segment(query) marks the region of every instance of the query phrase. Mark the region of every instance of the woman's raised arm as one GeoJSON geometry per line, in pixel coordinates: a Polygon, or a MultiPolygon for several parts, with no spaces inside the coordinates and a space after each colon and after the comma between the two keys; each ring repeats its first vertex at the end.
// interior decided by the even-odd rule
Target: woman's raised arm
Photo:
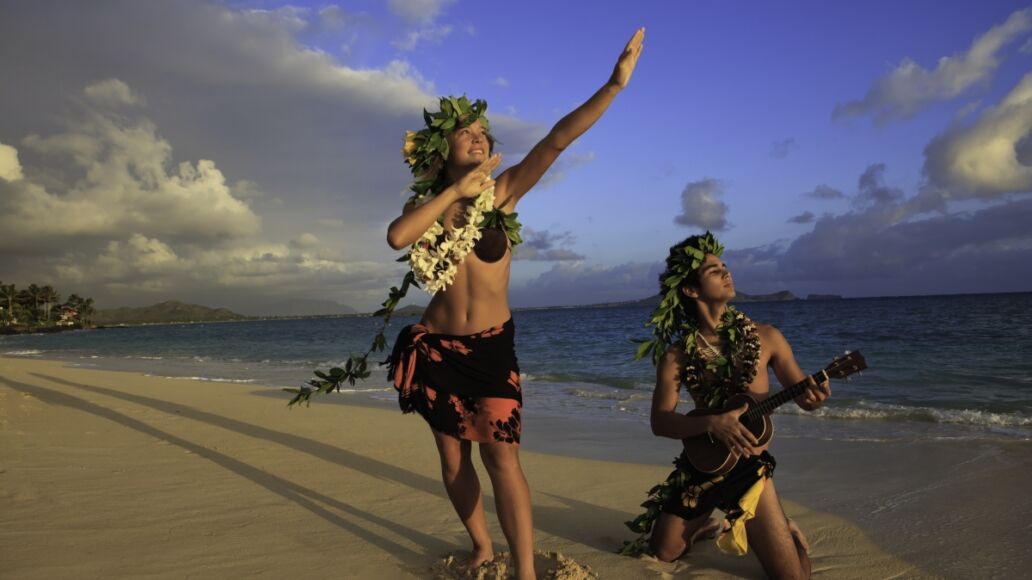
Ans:
{"type": "Polygon", "coordinates": [[[619,57],[610,78],[590,99],[560,120],[545,138],[535,145],[521,162],[508,169],[499,176],[497,188],[502,200],[501,206],[511,210],[515,203],[535,185],[563,151],[596,122],[606,110],[614,98],[628,83],[642,50],[645,28],[639,28],[632,36],[619,57]]]}

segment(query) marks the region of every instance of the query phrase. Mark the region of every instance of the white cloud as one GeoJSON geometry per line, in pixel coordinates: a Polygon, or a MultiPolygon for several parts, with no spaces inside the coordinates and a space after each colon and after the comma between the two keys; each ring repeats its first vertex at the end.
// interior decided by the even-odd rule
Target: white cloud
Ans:
{"type": "Polygon", "coordinates": [[[364,262],[350,262],[325,254],[314,248],[298,248],[290,245],[255,242],[215,248],[180,247],[178,254],[172,246],[159,240],[136,235],[123,242],[113,241],[94,259],[69,253],[56,269],[59,281],[90,285],[117,295],[131,291],[135,300],[145,302],[162,297],[181,297],[187,294],[217,296],[216,302],[233,304],[237,311],[260,311],[260,305],[290,299],[338,299],[372,301],[378,298],[382,300],[383,288],[402,276],[398,266],[364,262]],[[153,296],[138,296],[139,291],[153,296]]]}
{"type": "MultiPolygon", "coordinates": [[[[797,238],[779,259],[780,273],[784,278],[799,280],[837,280],[911,278],[910,283],[915,283],[914,275],[920,271],[939,280],[955,277],[961,263],[991,260],[992,255],[1021,248],[1032,249],[1032,238],[1027,225],[1032,222],[1032,200],[1027,199],[989,207],[975,211],[933,215],[923,219],[899,219],[904,213],[876,208],[866,211],[819,218],[812,231],[797,238]]],[[[1032,278],[1014,263],[1005,283],[1029,284],[1032,278]]],[[[990,281],[988,274],[982,282],[990,281]]]]}
{"type": "Polygon", "coordinates": [[[798,215],[792,217],[787,220],[790,223],[805,224],[813,222],[815,215],[809,211],[805,211],[798,215]]]}
{"type": "Polygon", "coordinates": [[[957,199],[968,197],[990,198],[1013,192],[1032,192],[1032,73],[1028,73],[999,104],[984,111],[972,125],[951,128],[931,141],[925,149],[924,172],[930,182],[945,197],[957,199]]]}
{"type": "Polygon", "coordinates": [[[524,307],[606,303],[639,299],[654,295],[658,292],[658,277],[664,266],[659,262],[651,263],[636,262],[612,266],[593,265],[578,261],[574,262],[558,262],[548,271],[520,285],[514,285],[511,292],[513,305],[524,307]]]}
{"type": "Polygon", "coordinates": [[[305,232],[296,238],[291,240],[290,245],[295,248],[302,249],[309,249],[318,246],[320,242],[319,238],[313,234],[305,232]]]}
{"type": "MultiPolygon", "coordinates": [[[[536,187],[540,189],[552,186],[562,181],[569,173],[594,161],[596,155],[592,152],[580,153],[567,151],[564,155],[560,156],[551,166],[539,182],[536,187]]],[[[511,156],[517,160],[523,157],[521,155],[511,156]]]]}
{"type": "Polygon", "coordinates": [[[395,14],[412,22],[421,23],[429,22],[435,20],[442,12],[445,8],[454,2],[454,0],[389,0],[388,5],[390,10],[395,14]]]}
{"type": "Polygon", "coordinates": [[[322,7],[318,12],[319,20],[322,27],[331,32],[339,32],[344,28],[347,22],[347,14],[339,6],[333,5],[322,7]]]}
{"type": "Polygon", "coordinates": [[[320,19],[316,11],[270,12],[234,10],[209,2],[143,3],[99,0],[62,7],[64,17],[55,21],[47,10],[11,9],[0,20],[0,34],[5,46],[19,46],[19,51],[0,50],[0,67],[22,80],[20,91],[0,91],[0,138],[7,142],[47,126],[67,108],[68,87],[83,87],[108,77],[117,66],[119,80],[132,87],[130,94],[149,98],[148,116],[185,159],[218,159],[218,167],[234,180],[247,179],[271,197],[288,197],[295,203],[331,203],[346,194],[353,209],[352,219],[373,219],[378,213],[397,210],[398,193],[409,179],[395,157],[405,130],[421,125],[420,111],[434,102],[433,87],[408,62],[397,60],[377,69],[344,66],[331,55],[304,47],[297,38],[302,24],[320,19]],[[29,33],[46,29],[47,35],[29,33]]]}
{"type": "Polygon", "coordinates": [[[12,146],[0,143],[0,179],[8,181],[15,181],[23,178],[22,168],[19,162],[17,149],[12,146]]]}
{"type": "Polygon", "coordinates": [[[686,185],[681,194],[681,200],[682,212],[674,218],[675,223],[688,226],[695,226],[711,230],[723,230],[728,227],[727,214],[729,210],[728,205],[718,199],[724,192],[724,184],[718,179],[705,179],[694,182],[690,182],[686,185]]]}
{"type": "MultiPolygon", "coordinates": [[[[377,26],[360,16],[316,9],[236,10],[220,2],[141,3],[129,0],[99,0],[63,6],[60,20],[49,10],[31,3],[15,4],[0,17],[0,45],[18,50],[0,50],[0,69],[19,82],[19,91],[0,91],[0,147],[0,166],[5,177],[23,176],[21,180],[0,179],[0,248],[0,272],[11,281],[76,281],[75,291],[95,297],[106,308],[140,301],[133,288],[145,288],[168,297],[210,304],[256,305],[273,298],[332,300],[368,310],[383,300],[385,290],[404,273],[383,241],[383,228],[400,211],[409,176],[398,155],[404,131],[422,126],[421,109],[435,105],[434,88],[411,64],[401,59],[378,68],[349,67],[325,52],[305,47],[305,38],[324,39],[344,17],[346,32],[358,35],[377,26]],[[152,242],[150,259],[162,255],[154,244],[163,244],[176,260],[144,268],[136,237],[152,242]],[[110,279],[96,261],[102,256],[120,266],[121,278],[110,279]],[[301,231],[318,236],[318,244],[301,249],[289,241],[305,243],[301,231]]],[[[546,128],[494,112],[490,120],[507,156],[527,151],[543,134],[546,128]]]]}
{"type": "Polygon", "coordinates": [[[347,226],[344,221],[338,218],[319,218],[315,220],[315,224],[322,228],[337,229],[343,229],[347,226]]]}
{"type": "Polygon", "coordinates": [[[416,30],[408,32],[402,40],[392,42],[392,45],[404,51],[412,51],[421,43],[439,43],[453,31],[451,25],[427,25],[416,30]]]}
{"type": "Polygon", "coordinates": [[[140,99],[134,94],[126,83],[116,78],[111,78],[88,86],[84,89],[84,93],[89,100],[99,105],[134,105],[141,104],[140,99]]]}
{"type": "Polygon", "coordinates": [[[153,276],[157,274],[171,274],[181,270],[180,260],[172,248],[164,242],[134,233],[126,242],[113,241],[109,242],[104,252],[98,256],[96,263],[97,271],[102,273],[109,280],[125,281],[132,278],[141,278],[139,274],[144,274],[143,280],[153,281],[153,276]]]}
{"type": "Polygon", "coordinates": [[[52,191],[32,177],[5,185],[0,200],[0,242],[8,248],[49,247],[68,244],[82,237],[98,239],[120,238],[133,234],[192,240],[216,240],[252,235],[260,230],[260,220],[246,204],[233,196],[220,170],[209,160],[173,164],[171,145],[157,134],[157,128],[147,119],[129,120],[96,110],[86,110],[80,119],[70,120],[64,132],[49,136],[30,135],[24,140],[25,148],[37,154],[44,164],[37,172],[54,175],[73,170],[59,191],[52,191]]]}
{"type": "Polygon", "coordinates": [[[901,189],[886,185],[884,181],[884,175],[886,168],[885,163],[871,164],[858,179],[858,190],[853,199],[854,206],[863,206],[895,203],[904,198],[905,194],[901,189]]]}
{"type": "Polygon", "coordinates": [[[574,243],[575,239],[572,233],[568,231],[559,233],[553,233],[546,230],[537,230],[530,227],[524,227],[522,236],[524,241],[514,252],[514,260],[541,261],[566,261],[581,260],[585,258],[568,247],[574,243]]]}
{"type": "Polygon", "coordinates": [[[804,195],[820,199],[832,200],[835,199],[841,199],[845,197],[845,194],[838,190],[828,185],[820,184],[813,191],[804,193],[804,195]]]}
{"type": "Polygon", "coordinates": [[[503,87],[508,87],[510,84],[506,78],[502,77],[496,77],[492,83],[496,86],[503,87]]]}
{"type": "Polygon", "coordinates": [[[908,58],[903,60],[899,66],[886,76],[878,80],[862,99],[836,105],[833,112],[833,118],[837,119],[874,113],[876,122],[884,122],[892,119],[910,117],[932,102],[954,98],[975,85],[986,82],[992,77],[1000,63],[998,52],[1006,45],[1032,29],[1032,9],[1027,8],[1015,12],[1002,24],[995,26],[974,41],[966,53],[941,58],[935,70],[928,70],[908,58]]]}

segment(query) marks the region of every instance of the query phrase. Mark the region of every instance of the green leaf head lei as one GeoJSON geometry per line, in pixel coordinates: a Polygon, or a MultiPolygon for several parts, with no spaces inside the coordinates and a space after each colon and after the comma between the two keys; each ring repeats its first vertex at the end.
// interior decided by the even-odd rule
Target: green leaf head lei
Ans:
{"type": "Polygon", "coordinates": [[[406,131],[405,142],[402,151],[405,160],[416,180],[409,188],[414,192],[410,201],[418,201],[428,196],[436,195],[445,188],[443,169],[449,153],[448,135],[457,130],[468,126],[479,120],[484,129],[492,150],[496,140],[490,135],[490,125],[486,116],[487,106],[486,101],[478,99],[472,102],[465,96],[458,97],[448,96],[439,98],[440,108],[438,112],[432,113],[424,109],[423,113],[425,127],[418,131],[406,131]]]}
{"type": "Polygon", "coordinates": [[[701,349],[700,344],[707,344],[701,333],[696,307],[682,290],[685,286],[698,284],[699,270],[708,253],[720,257],[725,249],[708,230],[705,234],[693,236],[672,247],[668,256],[666,270],[660,277],[660,289],[661,301],[644,326],[652,326],[653,339],[639,339],[635,359],[641,359],[650,354],[656,366],[670,345],[679,344],[684,348],[684,366],[681,370],[681,379],[697,403],[707,408],[720,408],[731,394],[745,390],[755,376],[760,349],[756,325],[746,316],[728,304],[715,330],[724,345],[719,352],[711,348],[701,349]]]}
{"type": "Polygon", "coordinates": [[[689,303],[681,289],[687,284],[697,281],[700,268],[708,253],[720,257],[725,249],[708,230],[705,234],[692,236],[671,247],[666,262],[666,269],[659,278],[661,301],[644,326],[652,328],[653,339],[636,340],[639,344],[635,357],[636,361],[651,354],[654,365],[658,364],[659,360],[670,345],[683,339],[680,335],[685,325],[696,317],[694,305],[689,303]]]}

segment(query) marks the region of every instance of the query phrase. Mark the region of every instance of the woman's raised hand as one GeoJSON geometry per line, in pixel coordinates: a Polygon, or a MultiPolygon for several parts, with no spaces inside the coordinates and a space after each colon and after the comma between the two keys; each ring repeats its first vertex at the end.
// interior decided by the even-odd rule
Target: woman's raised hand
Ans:
{"type": "Polygon", "coordinates": [[[456,182],[453,187],[460,197],[465,198],[472,198],[477,196],[482,192],[495,184],[492,174],[501,162],[501,158],[500,154],[494,154],[456,182]]]}
{"type": "Polygon", "coordinates": [[[645,31],[643,27],[636,30],[628,42],[620,56],[615,66],[609,82],[614,85],[622,89],[627,86],[642,50],[645,31]]]}

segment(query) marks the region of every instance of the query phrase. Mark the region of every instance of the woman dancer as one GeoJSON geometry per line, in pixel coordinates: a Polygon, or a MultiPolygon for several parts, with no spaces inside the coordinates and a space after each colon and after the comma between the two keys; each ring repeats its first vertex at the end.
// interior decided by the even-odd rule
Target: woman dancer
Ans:
{"type": "Polygon", "coordinates": [[[401,330],[389,365],[403,411],[420,413],[430,425],[440,455],[442,474],[447,493],[473,542],[472,567],[492,559],[493,551],[485,518],[479,480],[471,460],[472,441],[479,443],[479,452],[492,483],[501,527],[511,550],[519,578],[534,578],[531,502],[528,485],[519,461],[521,394],[518,369],[513,346],[514,331],[507,297],[512,246],[520,242],[514,211],[518,202],[539,180],[561,153],[600,118],[617,94],[627,85],[641,52],[644,29],[636,30],[619,58],[610,78],[589,100],[558,122],[524,159],[494,179],[491,175],[502,159],[492,154],[493,144],[482,100],[471,104],[464,98],[442,98],[440,113],[425,113],[426,129],[407,133],[404,154],[417,180],[413,187],[414,195],[388,229],[388,244],[396,250],[412,245],[409,257],[415,279],[434,294],[420,323],[401,330]]]}

